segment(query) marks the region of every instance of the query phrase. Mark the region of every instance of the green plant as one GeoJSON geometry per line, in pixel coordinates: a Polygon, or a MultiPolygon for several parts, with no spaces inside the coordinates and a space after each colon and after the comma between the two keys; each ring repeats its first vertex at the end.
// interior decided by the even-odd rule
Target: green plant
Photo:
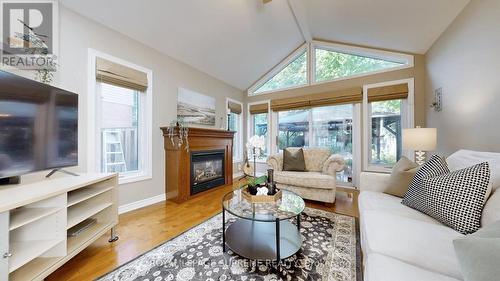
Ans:
{"type": "Polygon", "coordinates": [[[263,184],[267,181],[267,176],[265,175],[263,176],[257,177],[257,178],[249,176],[247,178],[247,183],[242,186],[242,187],[251,186],[255,186],[263,184]]]}

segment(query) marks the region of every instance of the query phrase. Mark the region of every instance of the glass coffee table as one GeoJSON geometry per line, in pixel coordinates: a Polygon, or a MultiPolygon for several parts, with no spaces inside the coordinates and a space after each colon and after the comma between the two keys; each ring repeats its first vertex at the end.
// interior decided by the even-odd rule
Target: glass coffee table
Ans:
{"type": "Polygon", "coordinates": [[[234,252],[239,255],[246,258],[256,260],[274,260],[279,261],[293,255],[301,248],[302,240],[300,233],[300,216],[305,207],[304,200],[299,196],[291,191],[283,190],[282,198],[276,202],[268,203],[252,203],[245,199],[242,194],[242,188],[228,193],[223,198],[222,204],[223,208],[223,250],[226,251],[226,245],[234,252]],[[226,230],[226,211],[232,215],[236,216],[236,220],[229,225],[226,230]],[[297,226],[293,225],[289,220],[296,217],[297,226]]]}

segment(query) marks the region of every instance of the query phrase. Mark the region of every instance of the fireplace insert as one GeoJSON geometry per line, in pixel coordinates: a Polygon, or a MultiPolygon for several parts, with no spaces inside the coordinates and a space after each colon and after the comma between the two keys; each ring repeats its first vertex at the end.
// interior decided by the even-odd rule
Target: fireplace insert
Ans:
{"type": "Polygon", "coordinates": [[[191,177],[190,184],[190,189],[191,195],[216,187],[220,186],[225,184],[225,150],[212,150],[208,151],[191,151],[191,160],[190,173],[191,177]]]}

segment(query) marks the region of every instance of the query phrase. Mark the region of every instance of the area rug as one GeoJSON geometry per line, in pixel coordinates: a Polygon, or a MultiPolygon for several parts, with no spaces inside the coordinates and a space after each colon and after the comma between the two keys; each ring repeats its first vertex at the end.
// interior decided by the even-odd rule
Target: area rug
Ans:
{"type": "Polygon", "coordinates": [[[222,215],[219,214],[148,252],[98,279],[100,281],[153,281],[174,280],[178,281],[197,280],[213,281],[218,280],[244,280],[251,281],[294,280],[353,281],[362,281],[360,266],[359,231],[355,218],[307,207],[301,217],[301,233],[303,240],[302,249],[294,255],[284,260],[279,265],[271,261],[252,261],[238,256],[228,249],[224,254],[222,250],[222,215]]]}

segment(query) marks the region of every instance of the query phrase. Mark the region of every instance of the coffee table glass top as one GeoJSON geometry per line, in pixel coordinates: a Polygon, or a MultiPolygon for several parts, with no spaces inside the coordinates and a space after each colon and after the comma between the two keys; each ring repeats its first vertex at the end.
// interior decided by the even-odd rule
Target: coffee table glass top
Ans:
{"type": "Polygon", "coordinates": [[[304,211],[305,205],[304,200],[299,196],[293,192],[285,190],[282,190],[283,194],[281,199],[275,202],[267,203],[251,203],[244,198],[242,194],[242,189],[238,189],[226,194],[223,198],[223,208],[230,213],[238,217],[251,220],[259,221],[274,222],[276,219],[283,220],[289,219],[295,217],[304,211]]]}

